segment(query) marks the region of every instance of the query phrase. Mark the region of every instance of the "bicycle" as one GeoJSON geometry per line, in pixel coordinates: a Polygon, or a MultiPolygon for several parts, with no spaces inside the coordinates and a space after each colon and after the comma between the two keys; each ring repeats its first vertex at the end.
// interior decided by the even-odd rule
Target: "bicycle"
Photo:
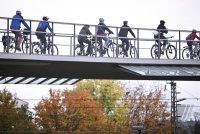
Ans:
{"type": "Polygon", "coordinates": [[[16,52],[15,45],[15,41],[16,41],[14,36],[6,36],[6,33],[4,33],[4,35],[2,37],[2,41],[4,48],[4,52],[15,53],[16,52]]]}
{"type": "Polygon", "coordinates": [[[29,40],[28,36],[30,33],[31,32],[26,30],[28,29],[24,29],[23,33],[23,37],[22,48],[22,52],[28,54],[29,53],[31,48],[30,46],[31,42],[30,44],[30,38],[29,40]]]}
{"type": "MultiPolygon", "coordinates": [[[[156,40],[155,43],[152,47],[151,50],[151,57],[155,59],[158,59],[162,56],[160,55],[164,55],[164,53],[166,53],[166,57],[169,59],[175,59],[177,54],[177,50],[174,45],[173,45],[169,42],[166,44],[165,49],[164,49],[162,44],[160,43],[161,44],[160,47],[158,43],[156,40]],[[159,49],[160,48],[160,51],[159,49]]],[[[172,36],[170,37],[166,37],[167,39],[172,38],[174,37],[172,36]]]]}
{"type": "Polygon", "coordinates": [[[75,55],[82,56],[89,56],[87,55],[92,56],[94,56],[95,55],[94,50],[94,48],[95,38],[90,36],[91,45],[91,49],[93,50],[89,50],[92,52],[89,54],[88,55],[86,51],[88,46],[88,45],[81,46],[80,44],[76,44],[75,51],[75,55]],[[82,47],[82,52],[81,50],[82,47]]]}
{"type": "Polygon", "coordinates": [[[200,44],[199,41],[197,46],[196,50],[194,46],[192,46],[192,50],[190,54],[190,51],[188,46],[184,46],[183,48],[182,55],[183,59],[200,59],[200,44]]]}
{"type": "MultiPolygon", "coordinates": [[[[52,38],[51,40],[52,34],[50,33],[46,35],[47,39],[47,42],[48,54],[54,55],[58,55],[59,51],[58,52],[58,48],[54,43],[53,45],[52,38]]],[[[45,54],[43,53],[44,45],[40,42],[42,41],[38,42],[33,42],[33,46],[32,53],[35,54],[45,54]]]]}
{"type": "MultiPolygon", "coordinates": [[[[111,57],[111,55],[112,53],[114,58],[114,46],[118,45],[111,39],[109,39],[108,44],[107,48],[106,46],[105,48],[101,40],[100,42],[101,39],[102,41],[101,37],[96,37],[100,39],[97,39],[97,44],[93,46],[95,46],[95,49],[97,53],[97,57],[102,57],[106,55],[109,57],[111,57]]],[[[107,36],[109,37],[110,35],[108,32],[107,36]]]]}
{"type": "MultiPolygon", "coordinates": [[[[132,58],[136,58],[138,53],[136,48],[135,45],[133,45],[131,41],[135,39],[130,38],[129,40],[128,38],[129,42],[129,46],[130,44],[129,50],[129,54],[131,57],[132,58]]],[[[124,53],[125,47],[124,49],[125,45],[121,44],[119,44],[118,47],[118,49],[116,49],[116,56],[118,57],[125,58],[123,57],[128,57],[128,54],[127,56],[125,51],[124,53]]]]}

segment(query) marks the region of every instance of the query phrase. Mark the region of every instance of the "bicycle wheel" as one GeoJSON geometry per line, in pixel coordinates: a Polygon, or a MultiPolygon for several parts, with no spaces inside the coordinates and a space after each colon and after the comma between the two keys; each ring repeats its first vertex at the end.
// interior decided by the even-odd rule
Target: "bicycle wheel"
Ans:
{"type": "Polygon", "coordinates": [[[156,44],[154,44],[151,49],[151,57],[154,59],[158,59],[159,56],[160,58],[159,51],[159,46],[156,44]]]}
{"type": "Polygon", "coordinates": [[[113,42],[112,42],[108,45],[108,49],[106,50],[108,58],[109,57],[115,57],[115,52],[117,51],[115,51],[117,44],[113,42]]]}
{"type": "Polygon", "coordinates": [[[38,43],[40,42],[36,43],[33,45],[32,52],[34,54],[42,54],[40,43],[38,43]]]}
{"type": "Polygon", "coordinates": [[[80,56],[84,54],[84,51],[83,53],[84,49],[83,51],[81,51],[81,47],[78,43],[75,48],[75,56],[80,56]]]}
{"type": "MultiPolygon", "coordinates": [[[[9,53],[16,53],[15,42],[11,42],[9,45],[9,53]]],[[[4,51],[8,52],[6,46],[5,48],[6,50],[4,51]]]]}
{"type": "Polygon", "coordinates": [[[57,46],[54,44],[49,46],[48,54],[53,55],[58,55],[59,54],[57,46]]]}
{"type": "Polygon", "coordinates": [[[23,53],[28,54],[30,51],[30,41],[28,40],[24,40],[22,43],[22,49],[23,53]]]}
{"type": "Polygon", "coordinates": [[[200,49],[198,49],[197,55],[197,59],[200,59],[200,49]]]}
{"type": "Polygon", "coordinates": [[[137,54],[138,56],[137,51],[135,47],[135,46],[131,46],[130,50],[130,54],[131,58],[137,58],[137,54]]]}
{"type": "Polygon", "coordinates": [[[170,45],[169,44],[166,50],[166,55],[168,59],[176,59],[177,51],[175,47],[176,46],[170,45]]]}
{"type": "Polygon", "coordinates": [[[184,49],[183,48],[182,54],[182,58],[185,59],[190,59],[190,52],[188,47],[184,49]]]}
{"type": "Polygon", "coordinates": [[[117,45],[115,51],[116,57],[123,58],[124,58],[124,52],[122,47],[124,46],[121,44],[119,44],[117,48],[117,45]]]}

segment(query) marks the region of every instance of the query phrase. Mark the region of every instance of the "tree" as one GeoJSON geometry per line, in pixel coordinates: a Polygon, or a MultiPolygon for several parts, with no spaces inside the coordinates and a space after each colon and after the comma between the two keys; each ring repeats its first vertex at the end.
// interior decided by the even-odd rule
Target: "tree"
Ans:
{"type": "Polygon", "coordinates": [[[36,118],[35,120],[37,124],[41,129],[42,132],[51,134],[52,133],[61,133],[65,132],[82,133],[80,132],[90,133],[100,131],[105,131],[107,127],[105,115],[104,116],[102,105],[91,96],[88,92],[78,89],[61,91],[59,90],[51,90],[53,89],[49,90],[49,97],[43,98],[42,99],[35,108],[36,112],[36,118]]]}
{"type": "Polygon", "coordinates": [[[128,89],[128,90],[125,96],[124,97],[125,102],[130,113],[128,119],[130,120],[126,123],[130,126],[136,126],[140,125],[144,126],[145,132],[145,133],[149,133],[160,134],[160,133],[165,134],[169,134],[171,133],[170,122],[170,114],[167,109],[167,102],[163,101],[162,102],[164,89],[158,86],[154,86],[147,90],[144,84],[140,84],[133,89],[129,88],[134,86],[127,85],[128,89]]]}
{"type": "Polygon", "coordinates": [[[0,133],[21,133],[19,134],[28,133],[36,130],[36,127],[33,122],[33,116],[32,112],[29,111],[27,105],[22,106],[18,108],[16,106],[16,98],[12,97],[14,96],[7,90],[5,89],[1,91],[0,92],[0,133]]]}
{"type": "Polygon", "coordinates": [[[84,80],[76,84],[76,87],[82,89],[80,90],[85,90],[91,92],[89,93],[95,97],[95,99],[96,99],[101,103],[105,110],[105,114],[107,115],[111,114],[116,107],[117,102],[118,102],[124,93],[124,90],[121,85],[119,81],[109,80],[84,80]]]}

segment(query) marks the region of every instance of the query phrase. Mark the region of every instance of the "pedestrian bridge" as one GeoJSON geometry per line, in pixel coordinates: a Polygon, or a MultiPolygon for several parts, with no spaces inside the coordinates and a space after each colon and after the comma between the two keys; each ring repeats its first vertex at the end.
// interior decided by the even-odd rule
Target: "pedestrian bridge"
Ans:
{"type": "MultiPolygon", "coordinates": [[[[75,46],[76,48],[78,34],[81,28],[84,24],[67,23],[59,22],[50,22],[55,34],[52,38],[53,44],[57,45],[59,51],[59,55],[37,54],[33,54],[31,49],[25,53],[17,51],[16,52],[6,51],[7,49],[3,47],[2,42],[0,42],[0,84],[54,84],[58,85],[63,84],[72,84],[82,79],[104,79],[127,80],[172,80],[195,81],[200,81],[200,63],[198,58],[193,60],[187,59],[183,59],[182,55],[183,47],[186,46],[185,39],[186,36],[191,30],[169,30],[169,34],[174,36],[174,38],[168,41],[176,47],[177,53],[175,59],[167,59],[165,54],[156,59],[152,59],[150,51],[152,46],[155,42],[152,32],[156,29],[132,28],[137,38],[133,40],[133,44],[137,50],[137,54],[133,57],[120,57],[116,54],[112,53],[110,56],[99,57],[97,54],[93,56],[78,56],[75,51],[75,46]]],[[[7,36],[13,36],[9,28],[11,18],[0,17],[0,36],[6,35],[7,36]]],[[[30,46],[32,46],[32,42],[38,40],[35,36],[35,30],[37,26],[38,20],[25,20],[31,27],[31,33],[28,37],[30,40],[30,46]]],[[[114,33],[110,39],[117,44],[121,43],[117,35],[120,27],[108,26],[114,33]]],[[[90,29],[93,34],[96,30],[96,25],[91,25],[90,29]]]]}

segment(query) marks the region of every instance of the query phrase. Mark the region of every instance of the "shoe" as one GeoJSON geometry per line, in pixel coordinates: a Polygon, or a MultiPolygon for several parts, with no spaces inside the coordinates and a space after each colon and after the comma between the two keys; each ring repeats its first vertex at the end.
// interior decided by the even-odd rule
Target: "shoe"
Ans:
{"type": "Polygon", "coordinates": [[[124,54],[127,58],[128,56],[127,52],[126,51],[124,54]]]}
{"type": "Polygon", "coordinates": [[[19,45],[18,44],[15,48],[16,50],[21,51],[21,49],[19,45]]]}

